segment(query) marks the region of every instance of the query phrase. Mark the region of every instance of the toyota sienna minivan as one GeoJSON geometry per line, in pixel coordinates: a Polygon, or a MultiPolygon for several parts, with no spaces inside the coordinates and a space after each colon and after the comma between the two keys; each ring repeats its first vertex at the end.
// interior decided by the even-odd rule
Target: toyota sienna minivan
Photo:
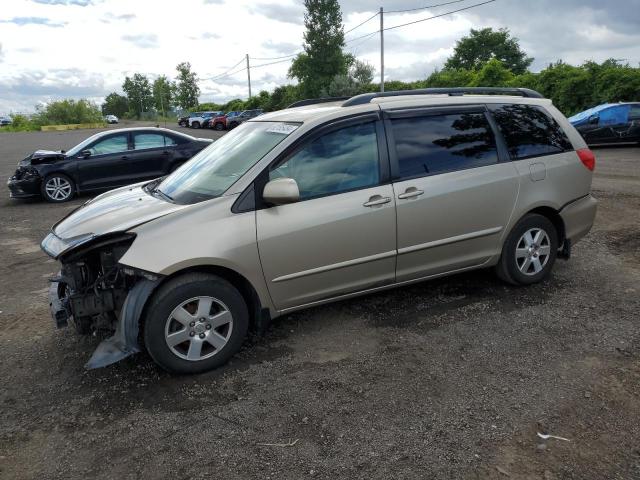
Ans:
{"type": "Polygon", "coordinates": [[[592,228],[597,205],[590,192],[595,159],[582,138],[550,101],[528,89],[464,88],[364,94],[347,99],[308,100],[243,123],[168,176],[107,192],[89,201],[54,226],[41,247],[61,264],[60,274],[51,281],[50,294],[52,317],[59,328],[71,322],[81,334],[111,328],[115,333],[100,344],[86,367],[102,367],[143,349],[165,370],[184,373],[202,372],[222,365],[239,349],[250,326],[260,329],[272,318],[307,307],[473,269],[493,267],[501,279],[517,286],[536,283],[548,276],[557,257],[568,258],[573,246],[592,228]]]}

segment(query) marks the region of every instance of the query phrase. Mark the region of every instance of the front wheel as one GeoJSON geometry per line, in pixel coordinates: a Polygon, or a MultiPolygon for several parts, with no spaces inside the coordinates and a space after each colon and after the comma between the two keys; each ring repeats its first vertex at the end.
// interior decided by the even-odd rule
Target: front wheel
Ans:
{"type": "Polygon", "coordinates": [[[558,235],[555,227],[549,219],[539,214],[528,214],[519,221],[511,231],[504,244],[500,260],[496,268],[496,272],[501,279],[511,284],[527,285],[540,282],[550,274],[557,255],[558,245],[558,235]]]}
{"type": "Polygon", "coordinates": [[[41,191],[42,195],[47,202],[57,203],[66,202],[73,198],[75,191],[75,186],[73,181],[66,175],[57,173],[47,176],[41,184],[41,191]]]}
{"type": "Polygon", "coordinates": [[[197,122],[193,122],[191,126],[192,128],[199,129],[201,125],[200,124],[200,123],[196,121],[197,122]]]}
{"type": "Polygon", "coordinates": [[[218,131],[222,131],[224,129],[224,125],[220,122],[219,122],[215,124],[214,129],[218,131]]]}
{"type": "Polygon", "coordinates": [[[193,273],[177,277],[169,281],[154,294],[146,313],[144,323],[144,343],[151,357],[163,368],[173,373],[198,373],[208,371],[224,364],[240,349],[248,328],[248,310],[241,293],[227,281],[214,275],[193,273]]]}

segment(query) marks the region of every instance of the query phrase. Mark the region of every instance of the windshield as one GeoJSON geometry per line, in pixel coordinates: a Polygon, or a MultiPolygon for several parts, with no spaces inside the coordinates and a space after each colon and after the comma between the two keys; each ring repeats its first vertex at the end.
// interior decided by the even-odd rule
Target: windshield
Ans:
{"type": "Polygon", "coordinates": [[[185,204],[195,203],[220,196],[254,165],[297,128],[300,124],[280,122],[245,122],[203,150],[182,166],[163,180],[155,189],[176,203],[185,204]]]}
{"type": "Polygon", "coordinates": [[[98,138],[102,136],[100,133],[94,135],[89,137],[82,142],[68,150],[66,153],[67,156],[73,156],[80,153],[83,149],[98,138]]]}

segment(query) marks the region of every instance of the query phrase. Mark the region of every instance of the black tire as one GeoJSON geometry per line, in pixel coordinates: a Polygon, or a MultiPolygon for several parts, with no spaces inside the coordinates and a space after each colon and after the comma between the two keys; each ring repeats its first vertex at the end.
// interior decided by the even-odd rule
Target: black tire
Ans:
{"type": "Polygon", "coordinates": [[[230,130],[233,129],[239,125],[240,124],[236,122],[232,122],[229,124],[229,128],[230,130]]]}
{"type": "MultiPolygon", "coordinates": [[[[164,369],[174,373],[191,374],[205,372],[223,365],[240,349],[248,330],[249,316],[247,306],[242,296],[235,287],[225,280],[217,276],[203,273],[191,273],[174,278],[161,287],[153,296],[145,312],[143,331],[144,343],[153,360],[164,369]],[[176,321],[172,319],[172,313],[183,303],[191,299],[202,296],[213,297],[226,307],[232,318],[232,322],[222,334],[229,337],[220,349],[214,349],[206,341],[202,341],[203,345],[212,349],[208,358],[193,360],[182,358],[169,347],[165,336],[167,331],[176,321]]],[[[196,336],[192,336],[176,346],[187,350],[193,340],[197,340],[196,336]]],[[[181,329],[172,333],[184,331],[188,336],[190,327],[186,325],[181,329]]],[[[216,331],[214,326],[214,330],[208,330],[206,334],[216,331]]]]}
{"type": "Polygon", "coordinates": [[[76,190],[75,184],[71,178],[61,173],[55,173],[47,176],[41,183],[41,193],[43,198],[47,201],[53,203],[62,203],[70,200],[75,196],[76,190]],[[58,190],[53,189],[57,183],[61,188],[58,190]]]}
{"type": "Polygon", "coordinates": [[[195,129],[199,129],[201,126],[199,122],[197,121],[193,122],[192,121],[191,127],[195,129]]]}
{"type": "Polygon", "coordinates": [[[215,130],[220,131],[224,130],[224,124],[220,122],[216,122],[218,123],[215,123],[214,128],[215,130]]]}
{"type": "Polygon", "coordinates": [[[500,260],[496,267],[496,272],[499,278],[508,283],[516,285],[528,285],[540,282],[550,274],[556,259],[558,247],[558,234],[554,225],[547,217],[539,214],[527,214],[517,223],[509,234],[504,244],[500,260]],[[524,234],[530,231],[543,231],[546,235],[546,239],[542,238],[540,245],[534,243],[531,248],[527,246],[524,234]],[[532,248],[531,253],[524,257],[516,259],[516,249],[525,250],[532,248]],[[535,259],[540,263],[541,269],[536,271],[535,259]],[[548,254],[540,253],[545,251],[548,246],[548,254]]]}

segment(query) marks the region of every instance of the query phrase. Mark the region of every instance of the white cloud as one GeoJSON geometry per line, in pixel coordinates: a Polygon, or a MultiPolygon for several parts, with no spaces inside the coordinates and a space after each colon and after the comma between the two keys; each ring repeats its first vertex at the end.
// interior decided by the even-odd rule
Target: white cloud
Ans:
{"type": "MultiPolygon", "coordinates": [[[[0,53],[0,113],[18,109],[29,110],[37,103],[55,98],[88,96],[99,101],[111,91],[119,91],[124,77],[139,71],[152,77],[159,75],[175,76],[175,65],[188,60],[202,80],[242,69],[245,54],[250,53],[252,66],[268,64],[271,58],[285,56],[300,50],[303,42],[303,9],[301,0],[42,0],[4,0],[0,10],[1,46],[0,53]]],[[[640,0],[626,0],[624,9],[606,8],[601,0],[538,0],[540,8],[526,8],[522,2],[504,0],[481,8],[385,32],[386,74],[387,79],[412,80],[424,77],[443,64],[457,40],[471,28],[509,27],[530,55],[536,57],[534,68],[538,69],[559,58],[578,64],[589,58],[600,61],[609,57],[624,58],[634,65],[640,61],[640,0]]],[[[220,101],[247,96],[246,71],[240,71],[233,76],[200,82],[204,101],[220,101]]],[[[270,89],[290,81],[286,77],[289,61],[251,70],[252,90],[270,89]]],[[[356,26],[378,10],[378,3],[362,0],[342,0],[345,30],[356,26]]],[[[375,34],[370,37],[347,43],[347,48],[379,69],[379,36],[375,34]]],[[[385,15],[385,26],[397,25],[454,9],[453,5],[403,14],[385,15]]],[[[425,2],[413,0],[384,0],[385,11],[415,7],[425,2]]],[[[346,35],[350,39],[378,30],[378,17],[346,35]]]]}

